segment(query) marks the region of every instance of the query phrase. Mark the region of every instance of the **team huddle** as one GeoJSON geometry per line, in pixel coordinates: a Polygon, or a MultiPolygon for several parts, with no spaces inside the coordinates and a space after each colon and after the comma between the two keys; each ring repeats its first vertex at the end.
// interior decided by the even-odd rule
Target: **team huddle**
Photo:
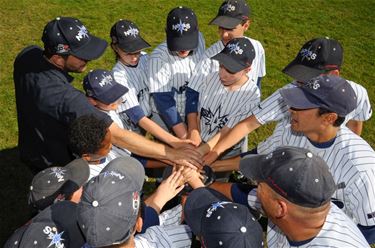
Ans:
{"type": "Polygon", "coordinates": [[[192,9],[180,6],[171,10],[166,19],[166,39],[148,55],[144,50],[152,46],[142,37],[138,26],[130,20],[118,20],[109,30],[110,46],[117,60],[111,70],[100,68],[87,72],[82,82],[83,92],[73,87],[70,72],[83,73],[88,62],[99,58],[108,46],[106,41],[91,34],[79,19],[60,16],[46,24],[42,36],[44,47],[30,46],[21,51],[14,63],[14,76],[19,134],[20,158],[35,175],[30,185],[29,204],[35,213],[33,218],[15,231],[4,247],[314,247],[368,247],[375,242],[375,152],[367,142],[360,137],[364,123],[373,115],[366,88],[339,76],[343,60],[343,48],[337,40],[326,38],[315,38],[306,42],[282,71],[293,80],[261,102],[262,79],[266,76],[265,53],[261,42],[243,35],[250,25],[250,8],[245,0],[225,0],[219,8],[217,15],[209,24],[218,26],[220,39],[206,49],[204,36],[199,30],[197,17],[192,9]],[[247,134],[270,122],[277,122],[273,134],[251,151],[247,150],[247,134]],[[147,177],[158,178],[154,192],[144,194],[144,182],[147,177]],[[230,176],[234,170],[247,179],[235,182],[230,176]]]}

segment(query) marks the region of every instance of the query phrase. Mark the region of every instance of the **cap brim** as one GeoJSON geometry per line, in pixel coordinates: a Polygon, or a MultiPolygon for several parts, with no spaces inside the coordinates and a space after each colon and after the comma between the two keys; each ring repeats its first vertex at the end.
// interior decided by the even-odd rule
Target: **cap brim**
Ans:
{"type": "Polygon", "coordinates": [[[178,37],[175,37],[167,34],[167,46],[170,51],[187,51],[196,49],[198,46],[198,42],[199,32],[197,31],[195,32],[178,37]]]}
{"type": "Polygon", "coordinates": [[[215,202],[222,201],[231,201],[220,193],[210,188],[203,187],[194,190],[190,193],[187,199],[184,209],[184,216],[187,223],[191,228],[195,235],[200,235],[202,232],[202,219],[210,205],[215,202]]]}
{"type": "Polygon", "coordinates": [[[107,166],[103,169],[101,173],[105,172],[116,171],[120,172],[130,178],[134,179],[137,185],[138,191],[141,191],[143,186],[145,175],[145,171],[143,166],[139,161],[134,158],[130,157],[119,157],[109,162],[107,166]]]}
{"type": "Polygon", "coordinates": [[[301,87],[292,87],[294,88],[284,89],[280,90],[280,93],[286,103],[289,107],[292,107],[298,109],[309,109],[316,108],[320,107],[320,105],[313,102],[311,96],[304,91],[301,87]]]}
{"type": "Polygon", "coordinates": [[[118,45],[124,52],[128,53],[132,53],[143,50],[143,49],[151,47],[151,45],[142,38],[140,36],[138,40],[135,40],[129,43],[118,43],[118,45]]]}
{"type": "Polygon", "coordinates": [[[111,104],[117,101],[121,97],[129,91],[130,90],[126,87],[118,83],[117,83],[108,91],[107,91],[102,94],[94,96],[96,99],[106,104],[111,104]]]}
{"type": "Polygon", "coordinates": [[[236,73],[246,68],[247,66],[240,63],[236,60],[230,56],[229,56],[226,54],[220,53],[210,58],[216,60],[225,67],[225,69],[232,73],[236,73]]]}
{"type": "Polygon", "coordinates": [[[70,176],[67,182],[63,184],[63,189],[64,193],[71,193],[75,191],[84,184],[86,183],[89,178],[90,172],[90,170],[88,164],[85,160],[81,159],[75,159],[65,166],[64,168],[68,170],[70,175],[70,176]]]}
{"type": "Polygon", "coordinates": [[[263,175],[262,170],[261,170],[264,165],[263,160],[264,162],[264,157],[267,155],[260,155],[251,154],[244,157],[240,160],[240,170],[243,174],[246,177],[250,179],[257,180],[262,180],[264,179],[263,175]]]}
{"type": "Polygon", "coordinates": [[[311,79],[315,77],[320,75],[326,71],[322,70],[321,70],[309,67],[301,64],[294,60],[282,70],[282,72],[290,76],[296,80],[302,82],[307,82],[311,79]]]}
{"type": "Polygon", "coordinates": [[[226,29],[234,29],[237,25],[241,23],[242,20],[236,18],[225,16],[217,16],[208,24],[211,25],[216,25],[220,27],[222,27],[226,29]]]}
{"type": "Polygon", "coordinates": [[[93,60],[99,58],[104,52],[107,46],[107,42],[104,40],[97,37],[91,35],[90,40],[86,45],[76,50],[71,50],[71,54],[81,59],[89,61],[89,60],[93,60]]]}

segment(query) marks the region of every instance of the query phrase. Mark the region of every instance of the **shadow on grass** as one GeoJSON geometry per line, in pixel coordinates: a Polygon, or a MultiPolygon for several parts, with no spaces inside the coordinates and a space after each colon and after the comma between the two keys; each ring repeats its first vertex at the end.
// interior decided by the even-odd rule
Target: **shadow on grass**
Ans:
{"type": "Polygon", "coordinates": [[[31,216],[31,212],[27,203],[27,199],[28,189],[32,179],[33,175],[26,165],[25,165],[19,160],[18,149],[19,148],[15,147],[14,148],[6,149],[0,151],[0,167],[1,165],[0,181],[0,244],[1,248],[5,242],[15,229],[26,223],[31,216]]]}

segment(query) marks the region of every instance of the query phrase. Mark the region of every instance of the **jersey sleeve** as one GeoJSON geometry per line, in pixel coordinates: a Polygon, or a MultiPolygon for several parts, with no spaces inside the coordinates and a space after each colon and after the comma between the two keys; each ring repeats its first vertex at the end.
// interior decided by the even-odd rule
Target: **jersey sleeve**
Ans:
{"type": "Polygon", "coordinates": [[[191,113],[197,113],[198,111],[199,96],[199,92],[198,92],[194,90],[189,87],[188,86],[185,93],[186,95],[186,99],[185,114],[187,115],[191,113]]]}
{"type": "Polygon", "coordinates": [[[152,54],[149,59],[148,61],[149,71],[149,81],[150,93],[168,92],[172,90],[172,85],[170,85],[171,73],[171,69],[168,63],[167,62],[162,60],[160,56],[162,55],[158,54],[152,54]]]}
{"type": "Polygon", "coordinates": [[[355,110],[349,114],[348,115],[346,119],[348,120],[353,119],[351,120],[362,121],[366,121],[370,119],[372,115],[372,110],[370,102],[367,91],[364,87],[360,85],[353,82],[348,81],[351,85],[357,96],[357,106],[355,110]]]}
{"type": "Polygon", "coordinates": [[[159,218],[160,226],[175,226],[181,224],[182,220],[182,205],[180,204],[173,208],[165,211],[159,215],[159,218]]]}
{"type": "Polygon", "coordinates": [[[254,115],[260,124],[264,125],[265,124],[269,122],[276,121],[278,121],[282,119],[286,116],[288,115],[288,108],[280,93],[280,89],[278,89],[278,90],[264,100],[256,107],[254,111],[254,115]]]}
{"type": "Polygon", "coordinates": [[[169,247],[182,248],[190,248],[191,244],[192,233],[190,227],[186,225],[180,225],[176,226],[170,226],[166,227],[158,226],[153,226],[147,229],[144,234],[139,234],[134,237],[135,241],[136,247],[146,247],[165,248],[169,247]]]}
{"type": "Polygon", "coordinates": [[[174,98],[174,93],[172,92],[162,92],[160,93],[154,93],[153,96],[156,107],[158,111],[162,117],[168,127],[171,128],[176,125],[182,122],[182,119],[178,111],[176,106],[176,102],[174,98]]]}

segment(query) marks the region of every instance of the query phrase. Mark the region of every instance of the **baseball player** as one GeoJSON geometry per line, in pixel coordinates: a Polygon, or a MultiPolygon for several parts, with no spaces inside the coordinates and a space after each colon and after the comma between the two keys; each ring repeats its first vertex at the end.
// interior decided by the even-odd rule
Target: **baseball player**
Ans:
{"type": "Polygon", "coordinates": [[[141,134],[143,130],[150,133],[155,137],[174,147],[176,143],[179,139],[169,133],[155,123],[151,118],[150,94],[148,85],[147,66],[148,55],[141,50],[151,46],[140,36],[140,32],[136,24],[128,20],[120,20],[113,25],[110,33],[111,41],[111,46],[116,55],[117,62],[112,70],[115,80],[129,89],[129,91],[123,97],[124,100],[117,110],[123,122],[124,128],[134,131],[141,134]],[[140,127],[144,130],[139,129],[140,127]]]}
{"type": "MultiPolygon", "coordinates": [[[[336,40],[328,38],[317,38],[306,42],[298,53],[296,57],[288,66],[283,69],[283,72],[293,77],[296,81],[286,85],[283,89],[301,85],[297,82],[306,82],[312,77],[322,74],[335,75],[339,76],[343,57],[343,50],[341,44],[336,40]]],[[[235,144],[245,135],[254,130],[260,126],[272,121],[279,121],[289,115],[288,108],[280,94],[280,89],[260,103],[259,107],[255,110],[253,115],[236,125],[227,136],[223,137],[205,158],[205,162],[209,164],[213,162],[217,157],[221,153],[235,144]]],[[[366,89],[360,85],[348,80],[349,84],[351,85],[357,96],[357,104],[355,109],[347,115],[343,124],[350,128],[355,133],[360,135],[362,128],[362,122],[368,120],[372,114],[372,110],[366,89]]]]}
{"type": "MultiPolygon", "coordinates": [[[[205,77],[206,77],[211,73],[219,71],[219,62],[210,58],[221,52],[229,41],[234,38],[244,37],[244,33],[249,28],[251,20],[249,19],[250,15],[250,8],[245,0],[234,1],[229,0],[223,2],[218,11],[217,16],[209,24],[217,25],[219,29],[220,40],[213,44],[210,48],[206,49],[205,53],[200,63],[196,67],[196,71],[190,80],[191,84],[198,85],[206,81],[205,77]]],[[[255,51],[255,57],[252,63],[251,69],[248,73],[249,80],[254,84],[257,84],[260,90],[262,76],[263,78],[266,74],[265,61],[265,53],[262,45],[259,41],[245,36],[252,44],[255,51]]],[[[189,132],[188,138],[192,140],[195,144],[199,142],[199,137],[194,133],[189,132]]],[[[245,137],[242,148],[242,152],[246,152],[248,148],[247,145],[247,137],[245,137]]]]}
{"type": "MultiPolygon", "coordinates": [[[[252,69],[252,62],[255,56],[255,50],[250,41],[246,38],[235,38],[227,43],[223,50],[212,58],[220,63],[220,69],[208,75],[202,83],[189,85],[186,93],[187,97],[186,110],[188,122],[188,128],[189,132],[195,132],[199,134],[189,136],[200,136],[202,141],[207,144],[201,146],[203,154],[209,151],[209,148],[205,149],[205,146],[213,147],[221,136],[225,135],[236,123],[249,116],[260,101],[260,92],[255,82],[251,81],[248,76],[248,72],[252,69]]],[[[224,157],[234,157],[241,153],[240,144],[236,144],[224,157]]]]}
{"type": "Polygon", "coordinates": [[[357,101],[355,93],[351,86],[346,80],[339,77],[329,75],[316,77],[303,86],[280,90],[280,94],[290,109],[291,116],[278,124],[272,136],[257,146],[257,153],[266,154],[278,147],[288,145],[307,148],[313,153],[323,158],[326,162],[338,187],[334,195],[343,205],[343,210],[358,226],[370,244],[375,243],[375,179],[374,175],[375,171],[375,151],[361,137],[355,134],[346,127],[340,126],[346,115],[356,108],[357,101]]]}
{"type": "Polygon", "coordinates": [[[187,137],[187,131],[185,123],[185,91],[195,67],[200,60],[204,52],[205,44],[203,36],[198,30],[197,18],[195,14],[191,9],[181,6],[171,10],[167,17],[166,32],[167,40],[156,48],[149,57],[149,77],[150,91],[155,104],[153,111],[153,117],[158,124],[173,131],[177,137],[184,139],[187,137]]]}
{"type": "Polygon", "coordinates": [[[110,162],[102,173],[92,179],[84,187],[83,196],[78,208],[78,222],[86,239],[88,246],[93,247],[107,247],[115,244],[124,246],[137,247],[190,247],[191,243],[191,233],[190,229],[187,225],[165,226],[153,226],[147,229],[144,234],[139,234],[134,236],[135,232],[140,232],[142,228],[142,220],[140,217],[141,200],[140,196],[145,175],[143,167],[139,162],[132,158],[118,158],[110,162]]]}
{"type": "MultiPolygon", "coordinates": [[[[257,200],[261,203],[262,209],[268,218],[267,233],[267,247],[369,247],[365,239],[351,219],[347,216],[334,204],[330,202],[331,198],[337,187],[325,161],[307,149],[294,147],[280,147],[270,153],[256,156],[252,155],[245,157],[241,160],[240,167],[241,172],[247,177],[258,181],[257,194],[257,200]]],[[[246,201],[246,193],[243,201],[252,207],[256,207],[253,201],[246,201]]],[[[239,195],[231,195],[238,200],[239,195]]]]}

